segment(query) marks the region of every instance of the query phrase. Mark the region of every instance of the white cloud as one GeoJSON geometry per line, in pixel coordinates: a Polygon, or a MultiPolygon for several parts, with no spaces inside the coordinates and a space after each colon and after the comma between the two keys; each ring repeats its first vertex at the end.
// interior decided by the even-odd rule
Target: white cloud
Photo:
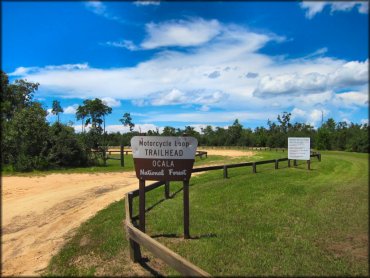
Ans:
{"type": "Polygon", "coordinates": [[[55,71],[64,71],[81,70],[85,70],[89,68],[89,67],[88,63],[82,63],[78,64],[73,64],[53,65],[48,65],[42,68],[38,67],[17,67],[15,71],[8,74],[10,76],[23,76],[35,73],[38,73],[42,71],[44,72],[55,71]]]}
{"type": "Polygon", "coordinates": [[[197,46],[206,43],[220,33],[221,26],[217,20],[212,20],[208,21],[198,18],[198,19],[170,21],[159,23],[150,23],[146,25],[147,37],[145,41],[140,45],[145,49],[152,49],[160,47],[173,46],[180,46],[184,47],[189,46],[197,46]]]}
{"type": "Polygon", "coordinates": [[[206,112],[210,110],[210,107],[206,105],[202,105],[199,109],[199,111],[206,112]]]}
{"type": "MultiPolygon", "coordinates": [[[[368,83],[368,61],[347,61],[323,56],[326,52],[325,48],[317,50],[312,56],[294,59],[283,57],[271,57],[258,51],[270,42],[281,43],[284,39],[274,34],[252,32],[247,28],[218,22],[220,32],[210,40],[187,51],[171,50],[157,50],[155,56],[132,67],[99,69],[90,67],[87,63],[68,65],[47,66],[42,68],[34,67],[16,69],[20,77],[41,84],[36,97],[41,97],[51,95],[71,98],[110,98],[116,101],[126,99],[138,106],[187,105],[198,112],[189,114],[183,113],[173,115],[163,114],[147,116],[147,122],[168,120],[199,123],[216,122],[230,122],[237,118],[249,120],[251,115],[262,112],[259,119],[275,118],[277,114],[295,107],[305,111],[310,111],[323,107],[333,110],[343,107],[358,106],[357,102],[349,101],[350,95],[339,98],[335,96],[340,92],[363,92],[368,83]],[[216,78],[210,79],[209,75],[214,72],[221,74],[216,78]],[[246,78],[249,72],[254,78],[246,78]],[[214,114],[213,111],[228,111],[214,114]],[[269,116],[264,112],[268,110],[269,116]]],[[[212,27],[212,20],[197,20],[212,27]]]]}
{"type": "Polygon", "coordinates": [[[364,124],[369,125],[369,119],[361,119],[360,123],[363,125],[366,125],[364,124]]]}
{"type": "Polygon", "coordinates": [[[120,18],[121,17],[115,16],[109,12],[108,11],[107,7],[103,2],[99,1],[88,1],[84,3],[84,4],[86,8],[87,9],[95,14],[103,17],[107,19],[116,21],[121,23],[125,22],[120,18]]]}
{"type": "Polygon", "coordinates": [[[140,49],[139,47],[135,45],[132,41],[128,40],[123,40],[119,41],[109,41],[104,44],[110,46],[114,47],[125,48],[131,51],[136,51],[140,49]]]}
{"type": "Polygon", "coordinates": [[[334,1],[330,2],[312,1],[306,2],[308,1],[304,1],[299,4],[301,8],[306,10],[306,14],[305,15],[308,19],[312,19],[316,14],[320,13],[324,10],[325,6],[330,6],[331,15],[332,14],[337,11],[346,12],[353,10],[351,9],[357,8],[358,13],[364,13],[362,14],[368,13],[368,2],[352,1],[334,1]]]}
{"type": "Polygon", "coordinates": [[[209,91],[207,92],[203,90],[189,91],[185,92],[175,88],[172,89],[167,91],[157,92],[149,95],[144,99],[133,100],[133,104],[139,106],[146,106],[150,105],[157,106],[171,105],[188,104],[193,104],[202,105],[206,107],[204,111],[208,111],[209,109],[208,105],[217,103],[228,98],[227,94],[217,91],[213,92],[209,91]]]}
{"type": "Polygon", "coordinates": [[[89,1],[85,3],[85,7],[92,12],[99,15],[103,15],[107,13],[106,12],[107,8],[106,7],[102,2],[98,1],[89,1]]]}
{"type": "MultiPolygon", "coordinates": [[[[219,112],[205,112],[183,113],[171,114],[171,122],[192,123],[209,123],[228,122],[232,123],[235,119],[239,119],[239,121],[258,120],[264,121],[268,118],[275,118],[276,116],[275,111],[261,112],[254,112],[236,111],[226,112],[223,111],[219,112]]],[[[164,114],[157,113],[155,114],[148,114],[145,120],[148,122],[167,122],[169,119],[169,114],[164,114]]]]}
{"type": "Polygon", "coordinates": [[[327,73],[312,72],[305,74],[301,74],[295,73],[279,75],[273,77],[269,75],[263,76],[254,92],[254,95],[259,96],[267,95],[274,96],[279,96],[284,94],[297,95],[301,94],[320,93],[331,88],[347,87],[364,85],[368,83],[368,60],[363,62],[353,61],[343,64],[332,71],[327,73]]]}
{"type": "Polygon", "coordinates": [[[119,107],[121,105],[120,101],[115,99],[111,97],[104,97],[101,99],[107,106],[112,107],[119,107]]]}
{"type": "Polygon", "coordinates": [[[214,79],[219,77],[221,75],[219,71],[215,71],[211,73],[208,75],[208,78],[214,79]]]}
{"type": "Polygon", "coordinates": [[[334,101],[339,102],[339,106],[343,106],[347,107],[350,106],[350,107],[354,105],[357,106],[367,107],[369,105],[369,101],[368,94],[365,92],[346,92],[344,93],[336,94],[335,97],[334,101]]]}
{"type": "Polygon", "coordinates": [[[160,1],[146,1],[140,0],[138,1],[134,1],[133,4],[137,6],[152,6],[150,5],[154,6],[152,5],[156,6],[160,5],[160,1]]]}
{"type": "Polygon", "coordinates": [[[305,1],[300,3],[300,7],[303,9],[306,9],[306,13],[305,16],[310,19],[312,18],[318,13],[322,12],[322,11],[327,3],[325,2],[321,2],[317,1],[313,2],[307,2],[305,1]]]}
{"type": "Polygon", "coordinates": [[[67,114],[74,114],[72,115],[76,114],[76,110],[78,106],[78,104],[74,104],[74,105],[69,106],[65,108],[63,108],[64,112],[62,113],[67,114]]]}
{"type": "Polygon", "coordinates": [[[315,128],[321,124],[322,119],[324,119],[329,115],[329,111],[325,109],[319,109],[305,110],[295,107],[291,112],[291,119],[294,123],[294,121],[298,122],[302,122],[302,121],[314,127],[315,128]]]}

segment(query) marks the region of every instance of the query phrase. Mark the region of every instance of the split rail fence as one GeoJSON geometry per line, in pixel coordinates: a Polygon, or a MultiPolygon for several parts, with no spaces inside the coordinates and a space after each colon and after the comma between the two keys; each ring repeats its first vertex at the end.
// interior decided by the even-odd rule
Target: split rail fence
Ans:
{"type": "MultiPolygon", "coordinates": [[[[136,218],[133,214],[133,198],[139,196],[139,189],[126,193],[125,198],[125,215],[124,226],[129,243],[130,257],[133,262],[138,262],[142,259],[141,255],[140,246],[144,247],[154,255],[164,261],[168,265],[184,276],[193,276],[210,277],[211,275],[198,267],[152,238],[148,235],[137,228],[136,218]]],[[[213,166],[201,167],[192,169],[192,173],[223,169],[223,177],[228,179],[228,169],[232,168],[252,166],[252,172],[257,173],[257,165],[268,164],[270,163],[275,164],[275,169],[279,169],[279,162],[288,161],[288,166],[291,167],[291,161],[287,158],[279,158],[281,159],[276,159],[261,161],[232,164],[213,166]]],[[[165,199],[169,199],[170,183],[163,181],[159,181],[145,187],[145,193],[164,185],[164,193],[165,199]]],[[[309,157],[317,157],[318,161],[321,161],[321,153],[312,153],[309,157]]],[[[297,167],[297,162],[295,159],[292,164],[297,167]]],[[[308,168],[310,170],[310,160],[307,160],[308,168]]]]}

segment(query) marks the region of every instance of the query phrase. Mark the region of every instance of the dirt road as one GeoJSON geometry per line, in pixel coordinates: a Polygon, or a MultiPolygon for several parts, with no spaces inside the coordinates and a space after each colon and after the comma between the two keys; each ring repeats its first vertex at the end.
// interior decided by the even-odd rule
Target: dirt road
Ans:
{"type": "MultiPolygon", "coordinates": [[[[54,174],[36,177],[2,177],[2,275],[12,275],[16,276],[25,275],[38,275],[40,270],[44,269],[53,255],[62,247],[65,241],[80,224],[114,201],[122,199],[125,193],[138,187],[138,182],[134,172],[120,173],[78,174],[54,174]]],[[[227,150],[210,150],[209,154],[232,156],[249,156],[250,152],[227,150]]]]}
{"type": "Polygon", "coordinates": [[[46,267],[50,259],[60,248],[71,231],[97,212],[114,201],[122,198],[125,193],[138,187],[136,176],[132,173],[86,174],[55,174],[39,177],[3,177],[2,184],[2,275],[37,275],[39,271],[46,267]]]}

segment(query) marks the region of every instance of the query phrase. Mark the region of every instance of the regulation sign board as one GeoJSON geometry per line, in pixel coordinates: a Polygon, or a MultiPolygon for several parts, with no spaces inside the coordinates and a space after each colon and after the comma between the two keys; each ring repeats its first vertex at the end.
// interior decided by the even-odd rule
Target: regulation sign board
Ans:
{"type": "Polygon", "coordinates": [[[310,160],[310,138],[308,137],[289,137],[288,140],[288,159],[299,160],[310,160]]]}
{"type": "Polygon", "coordinates": [[[134,160],[136,175],[139,179],[144,180],[173,181],[180,181],[189,180],[194,162],[196,150],[198,143],[196,138],[190,137],[175,137],[153,136],[134,136],[131,140],[131,146],[134,160]]]}

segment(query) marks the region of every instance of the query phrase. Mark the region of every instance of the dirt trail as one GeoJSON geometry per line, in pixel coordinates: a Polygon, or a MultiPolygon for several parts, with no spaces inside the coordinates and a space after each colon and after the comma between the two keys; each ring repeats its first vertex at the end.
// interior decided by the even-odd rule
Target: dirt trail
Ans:
{"type": "Polygon", "coordinates": [[[138,187],[137,179],[133,172],[125,173],[93,174],[55,174],[39,177],[3,177],[2,184],[2,275],[35,275],[40,270],[46,267],[50,259],[59,249],[63,244],[70,231],[76,228],[94,214],[114,201],[122,199],[125,193],[138,187]]]}
{"type": "MultiPolygon", "coordinates": [[[[38,275],[47,265],[52,256],[62,247],[65,241],[80,224],[114,201],[122,199],[125,193],[138,188],[138,181],[133,171],[123,173],[73,174],[55,174],[33,177],[2,177],[2,276],[38,275]]],[[[209,154],[232,156],[249,156],[250,152],[230,150],[210,150],[209,154]]]]}

